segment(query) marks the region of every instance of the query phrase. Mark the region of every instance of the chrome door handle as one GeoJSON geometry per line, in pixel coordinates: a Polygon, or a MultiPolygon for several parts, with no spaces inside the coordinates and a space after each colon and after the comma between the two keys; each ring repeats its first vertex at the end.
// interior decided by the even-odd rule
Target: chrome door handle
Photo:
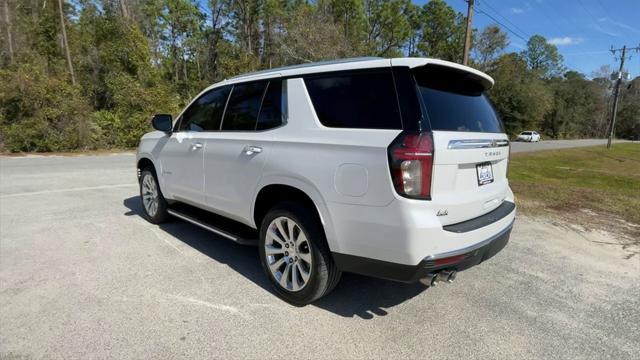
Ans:
{"type": "Polygon", "coordinates": [[[255,146],[245,146],[245,148],[243,150],[246,156],[247,155],[251,155],[259,153],[261,153],[263,149],[261,147],[255,146]]]}
{"type": "Polygon", "coordinates": [[[203,144],[198,142],[197,143],[193,143],[191,146],[191,150],[198,150],[202,148],[203,146],[203,144]]]}

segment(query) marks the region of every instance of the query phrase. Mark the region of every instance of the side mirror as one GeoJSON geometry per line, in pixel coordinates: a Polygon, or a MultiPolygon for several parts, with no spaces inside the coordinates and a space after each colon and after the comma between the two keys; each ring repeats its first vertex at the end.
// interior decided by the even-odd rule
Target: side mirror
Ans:
{"type": "Polygon", "coordinates": [[[172,116],[169,114],[156,114],[152,119],[152,126],[154,129],[168,133],[172,132],[172,116]]]}

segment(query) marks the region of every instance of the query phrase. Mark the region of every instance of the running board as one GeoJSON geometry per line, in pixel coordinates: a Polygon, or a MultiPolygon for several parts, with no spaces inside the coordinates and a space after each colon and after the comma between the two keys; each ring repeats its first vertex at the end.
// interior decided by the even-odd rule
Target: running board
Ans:
{"type": "Polygon", "coordinates": [[[248,228],[241,231],[233,232],[226,229],[233,227],[237,228],[242,225],[236,224],[232,224],[229,226],[222,226],[213,222],[216,220],[221,223],[225,221],[231,223],[234,221],[225,219],[217,215],[209,213],[211,215],[205,218],[212,218],[212,221],[206,221],[201,214],[206,213],[198,209],[193,213],[190,211],[184,211],[191,207],[182,204],[181,203],[180,210],[171,208],[167,209],[169,214],[175,217],[183,220],[230,240],[242,245],[257,245],[257,231],[254,235],[255,230],[248,228]]]}

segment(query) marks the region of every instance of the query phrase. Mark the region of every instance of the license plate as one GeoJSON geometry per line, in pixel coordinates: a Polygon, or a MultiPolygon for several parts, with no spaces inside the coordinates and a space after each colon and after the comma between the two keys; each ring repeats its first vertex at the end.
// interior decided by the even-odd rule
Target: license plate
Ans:
{"type": "Polygon", "coordinates": [[[490,162],[486,163],[477,164],[476,166],[478,183],[479,187],[480,186],[488,184],[493,182],[494,179],[493,176],[492,166],[490,162]]]}

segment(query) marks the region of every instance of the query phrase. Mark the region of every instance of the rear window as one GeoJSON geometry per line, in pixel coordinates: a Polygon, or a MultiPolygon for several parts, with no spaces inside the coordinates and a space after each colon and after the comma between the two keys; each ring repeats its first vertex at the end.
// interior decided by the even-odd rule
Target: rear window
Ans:
{"type": "Polygon", "coordinates": [[[484,93],[482,85],[468,73],[440,66],[427,66],[414,72],[415,77],[427,116],[425,121],[429,121],[431,130],[474,132],[486,132],[499,133],[504,132],[502,124],[488,99],[484,93]]]}
{"type": "Polygon", "coordinates": [[[266,93],[263,98],[256,128],[256,130],[265,130],[277,127],[282,124],[282,81],[278,79],[269,82],[266,93]]]}
{"type": "Polygon", "coordinates": [[[305,77],[305,83],[316,113],[323,126],[339,128],[384,129],[402,129],[402,125],[391,69],[385,69],[373,69],[354,72],[355,71],[319,74],[305,77]]]}

